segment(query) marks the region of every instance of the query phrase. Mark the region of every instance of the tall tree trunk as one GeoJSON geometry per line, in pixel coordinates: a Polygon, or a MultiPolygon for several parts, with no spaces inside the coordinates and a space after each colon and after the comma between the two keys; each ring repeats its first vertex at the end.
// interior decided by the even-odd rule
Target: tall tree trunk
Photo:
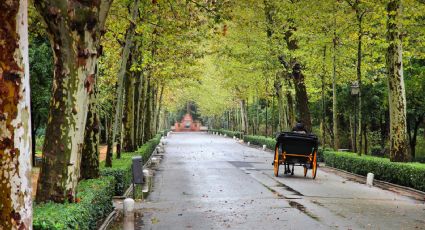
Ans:
{"type": "Polygon", "coordinates": [[[105,143],[106,143],[109,137],[109,125],[107,115],[105,115],[104,124],[105,124],[104,127],[105,138],[104,139],[105,143]]]}
{"type": "Polygon", "coordinates": [[[30,100],[29,69],[28,44],[28,27],[27,10],[28,4],[27,0],[19,0],[14,1],[0,1],[0,64],[0,166],[0,229],[32,229],[31,166],[31,123],[30,100]]]}
{"type": "MultiPolygon", "coordinates": [[[[292,94],[289,90],[286,91],[287,109],[287,120],[288,118],[287,125],[288,123],[289,127],[293,127],[295,125],[296,121],[295,111],[294,106],[294,100],[292,94]]],[[[289,83],[288,85],[290,85],[289,83]]]]}
{"type": "Polygon", "coordinates": [[[156,122],[155,132],[158,132],[159,130],[159,125],[160,121],[159,121],[161,110],[163,98],[164,88],[164,83],[162,83],[160,87],[158,103],[156,112],[156,120],[155,124],[156,122]]]}
{"type": "MultiPolygon", "coordinates": [[[[336,28],[334,28],[333,47],[333,55],[332,59],[333,59],[332,63],[333,67],[332,72],[332,80],[333,110],[332,112],[333,116],[333,137],[334,135],[333,143],[333,147],[336,151],[337,150],[339,149],[339,145],[338,114],[337,95],[337,91],[336,84],[337,86],[336,80],[337,82],[336,71],[336,61],[337,43],[336,28]]],[[[336,27],[336,20],[334,17],[334,27],[336,27]]]]}
{"type": "Polygon", "coordinates": [[[411,125],[409,121],[407,123],[407,128],[408,132],[409,142],[411,153],[412,159],[415,159],[416,152],[417,136],[419,129],[420,126],[424,119],[425,115],[422,115],[417,118],[413,117],[413,127],[411,127],[411,125]]]}
{"type": "Polygon", "coordinates": [[[51,200],[57,202],[74,201],[77,184],[80,174],[81,153],[83,148],[84,133],[88,109],[89,95],[94,89],[94,84],[96,76],[96,68],[97,58],[101,55],[100,42],[101,33],[112,0],[103,0],[92,2],[87,2],[60,0],[35,0],[35,5],[47,25],[47,31],[49,35],[54,55],[55,68],[53,82],[53,89],[46,132],[46,136],[43,148],[43,165],[41,169],[36,200],[40,202],[51,200]]]}
{"type": "Polygon", "coordinates": [[[34,168],[35,164],[36,146],[36,127],[34,119],[35,119],[34,108],[32,102],[30,102],[31,114],[31,152],[32,150],[31,159],[31,164],[34,168]]]}
{"type": "Polygon", "coordinates": [[[355,120],[354,122],[355,117],[354,116],[350,114],[349,117],[350,133],[350,139],[351,149],[352,149],[354,153],[356,149],[355,148],[356,143],[354,142],[356,142],[354,136],[354,132],[355,120]]]}
{"type": "Polygon", "coordinates": [[[105,166],[108,167],[112,167],[113,149],[113,141],[112,134],[113,130],[112,123],[112,118],[108,120],[109,122],[110,123],[106,126],[109,128],[105,131],[108,133],[107,144],[107,149],[105,162],[105,166]]]}
{"type": "MultiPolygon", "coordinates": [[[[356,12],[356,13],[358,20],[358,33],[359,33],[358,37],[357,58],[357,65],[356,69],[358,85],[359,85],[358,104],[358,123],[359,131],[358,129],[359,137],[359,149],[360,155],[362,152],[363,139],[362,136],[363,127],[362,106],[362,77],[361,73],[362,55],[362,39],[363,35],[362,22],[362,16],[359,15],[359,11],[357,7],[356,12]]],[[[365,149],[367,148],[365,145],[365,149]]],[[[364,153],[367,154],[367,152],[364,153]]]]}
{"type": "Polygon", "coordinates": [[[325,146],[326,144],[326,132],[325,128],[326,122],[326,107],[325,90],[326,66],[326,57],[327,47],[325,44],[323,52],[322,68],[321,87],[321,96],[322,116],[321,123],[320,127],[321,131],[322,145],[325,146]]]}
{"type": "Polygon", "coordinates": [[[150,121],[149,125],[150,133],[149,139],[151,139],[156,133],[154,129],[155,125],[155,117],[156,99],[158,90],[157,89],[155,84],[155,82],[151,88],[152,90],[149,104],[150,106],[150,121]]]}
{"type": "Polygon", "coordinates": [[[146,105],[147,87],[148,77],[146,77],[144,76],[142,80],[140,106],[139,117],[140,115],[139,134],[139,146],[141,146],[144,142],[144,127],[146,116],[146,105]]]}
{"type": "Polygon", "coordinates": [[[388,44],[387,53],[387,59],[389,98],[390,120],[390,160],[398,162],[410,161],[409,147],[407,139],[406,105],[405,87],[403,73],[402,48],[402,43],[400,31],[401,9],[401,0],[390,0],[387,6],[387,14],[388,18],[387,25],[387,40],[388,44]]]}
{"type": "Polygon", "coordinates": [[[91,179],[99,177],[99,129],[100,131],[99,123],[97,103],[96,99],[97,89],[96,89],[91,93],[89,103],[89,107],[86,124],[82,155],[81,172],[81,179],[91,179]]]}
{"type": "Polygon", "coordinates": [[[302,72],[301,65],[297,63],[296,63],[293,68],[292,74],[293,76],[295,86],[296,104],[297,111],[299,115],[299,119],[304,125],[307,130],[307,131],[311,132],[312,128],[311,117],[308,105],[308,97],[306,87],[304,80],[304,76],[302,72]]]}
{"type": "MultiPolygon", "coordinates": [[[[131,20],[126,32],[125,44],[123,48],[121,59],[121,64],[120,69],[118,73],[118,93],[116,103],[116,108],[114,122],[112,137],[114,143],[116,141],[120,142],[121,138],[117,138],[121,132],[121,124],[123,111],[122,107],[123,107],[124,80],[128,68],[127,66],[130,58],[130,52],[132,47],[133,47],[136,24],[135,24],[138,18],[139,14],[139,6],[140,0],[134,0],[134,4],[132,9],[132,13],[131,20]]],[[[118,153],[117,156],[118,159],[118,153]]]]}
{"type": "Polygon", "coordinates": [[[130,71],[133,61],[137,60],[137,50],[134,55],[130,54],[127,65],[127,70],[125,76],[125,89],[124,100],[125,102],[124,107],[123,120],[122,120],[124,128],[122,133],[123,137],[123,151],[127,152],[131,152],[135,150],[134,135],[135,121],[134,117],[135,105],[134,101],[136,73],[130,71]]]}
{"type": "Polygon", "coordinates": [[[246,109],[246,103],[245,99],[241,99],[240,102],[241,119],[241,131],[245,134],[247,134],[248,130],[248,121],[246,109]]]}
{"type": "Polygon", "coordinates": [[[151,122],[152,112],[151,107],[152,109],[151,102],[151,97],[153,96],[151,90],[151,84],[150,75],[148,78],[147,85],[147,89],[146,96],[145,101],[146,99],[145,105],[146,107],[145,111],[144,130],[144,142],[150,139],[151,139],[151,122]]]}
{"type": "Polygon", "coordinates": [[[140,117],[141,94],[142,86],[141,82],[142,74],[138,74],[138,76],[135,83],[134,90],[135,94],[134,95],[134,104],[135,108],[134,115],[134,138],[133,136],[135,148],[136,150],[139,145],[139,133],[140,123],[141,115],[140,117]]]}
{"type": "Polygon", "coordinates": [[[287,123],[284,108],[284,102],[282,92],[282,83],[279,74],[276,74],[276,77],[274,82],[275,94],[277,98],[277,104],[278,102],[277,108],[278,106],[279,123],[279,127],[281,132],[286,130],[286,125],[287,123]]]}
{"type": "Polygon", "coordinates": [[[368,154],[368,145],[367,130],[367,125],[365,124],[363,125],[363,129],[364,145],[364,154],[368,154]]]}

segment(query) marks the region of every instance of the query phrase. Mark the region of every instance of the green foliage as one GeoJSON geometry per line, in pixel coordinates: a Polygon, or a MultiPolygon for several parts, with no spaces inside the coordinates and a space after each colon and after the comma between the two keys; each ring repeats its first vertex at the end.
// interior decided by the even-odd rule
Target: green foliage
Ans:
{"type": "Polygon", "coordinates": [[[228,137],[232,137],[234,136],[241,139],[243,138],[243,133],[238,131],[233,131],[222,129],[209,129],[208,132],[213,133],[211,132],[216,132],[220,134],[225,135],[225,133],[228,137]]]}
{"type": "Polygon", "coordinates": [[[353,153],[348,153],[325,151],[324,154],[326,165],[340,169],[357,174],[366,176],[368,172],[374,173],[376,179],[409,187],[423,191],[425,191],[425,164],[417,163],[400,163],[392,162],[388,159],[368,156],[359,156],[353,153]]]}
{"type": "Polygon", "coordinates": [[[39,128],[43,128],[47,120],[49,105],[51,94],[51,89],[53,74],[53,57],[50,45],[48,40],[44,38],[37,37],[37,38],[32,39],[29,49],[30,72],[31,100],[31,113],[33,122],[32,123],[36,132],[39,128]]]}
{"type": "Polygon", "coordinates": [[[102,162],[100,171],[101,177],[97,179],[84,180],[79,183],[77,194],[77,198],[81,201],[77,203],[67,203],[63,204],[55,203],[36,204],[34,208],[34,229],[52,230],[57,229],[96,229],[99,220],[113,210],[112,203],[112,196],[117,195],[122,195],[131,182],[131,165],[133,156],[142,156],[145,162],[148,159],[160,140],[161,135],[157,135],[146,143],[134,153],[123,153],[120,159],[114,159],[112,168],[108,168],[104,166],[104,162],[102,162]]]}
{"type": "Polygon", "coordinates": [[[113,176],[116,181],[114,188],[114,195],[118,196],[123,195],[126,189],[130,185],[131,181],[131,171],[132,157],[137,156],[142,156],[144,163],[148,160],[155,148],[159,143],[161,135],[158,134],[152,139],[147,142],[142,146],[135,152],[131,153],[122,153],[121,158],[119,159],[114,159],[112,167],[105,167],[105,162],[101,162],[100,169],[100,174],[103,176],[113,176]]]}
{"type": "Polygon", "coordinates": [[[40,229],[46,230],[65,229],[96,229],[99,220],[103,219],[105,216],[113,210],[112,201],[113,192],[110,188],[114,186],[115,181],[113,177],[102,177],[98,179],[83,180],[79,184],[77,198],[81,201],[77,203],[67,203],[63,204],[55,203],[35,204],[34,209],[34,213],[33,228],[37,230],[40,229]]]}
{"type": "Polygon", "coordinates": [[[273,150],[275,149],[276,141],[274,138],[272,138],[261,136],[245,135],[243,139],[244,139],[244,142],[249,142],[254,145],[260,145],[258,146],[266,145],[267,147],[268,148],[273,150]]]}

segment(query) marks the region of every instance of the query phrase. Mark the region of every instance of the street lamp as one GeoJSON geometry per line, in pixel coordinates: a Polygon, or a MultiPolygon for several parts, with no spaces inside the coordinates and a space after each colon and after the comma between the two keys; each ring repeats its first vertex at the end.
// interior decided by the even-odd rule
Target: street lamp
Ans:
{"type": "Polygon", "coordinates": [[[353,151],[356,152],[357,152],[357,139],[356,141],[357,135],[357,106],[358,96],[360,91],[360,87],[358,81],[354,81],[351,85],[351,95],[355,97],[355,101],[354,105],[355,107],[355,111],[354,132],[354,136],[353,151]]]}

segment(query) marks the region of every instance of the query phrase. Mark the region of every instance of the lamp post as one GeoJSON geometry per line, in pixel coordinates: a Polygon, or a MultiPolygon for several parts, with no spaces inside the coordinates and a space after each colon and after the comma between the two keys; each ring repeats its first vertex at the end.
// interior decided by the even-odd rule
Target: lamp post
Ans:
{"type": "Polygon", "coordinates": [[[357,152],[357,116],[357,105],[358,97],[360,89],[358,81],[354,81],[351,86],[351,95],[355,97],[355,101],[354,106],[355,106],[355,110],[354,115],[355,113],[354,130],[354,136],[353,151],[356,152],[357,152]]]}

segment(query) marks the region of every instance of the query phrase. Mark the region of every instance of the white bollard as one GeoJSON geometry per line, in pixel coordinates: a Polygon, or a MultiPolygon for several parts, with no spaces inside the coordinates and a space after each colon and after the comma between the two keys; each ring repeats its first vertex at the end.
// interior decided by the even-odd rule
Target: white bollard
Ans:
{"type": "Polygon", "coordinates": [[[135,201],[131,198],[126,198],[123,203],[123,208],[124,216],[132,216],[134,213],[135,201]]]}
{"type": "Polygon", "coordinates": [[[227,134],[224,134],[224,137],[227,137],[227,134]]]}
{"type": "Polygon", "coordinates": [[[233,139],[236,139],[235,135],[234,137],[233,135],[233,139]]]}
{"type": "Polygon", "coordinates": [[[247,145],[250,146],[250,142],[247,142],[247,145]]]}
{"type": "Polygon", "coordinates": [[[265,150],[266,150],[266,147],[268,146],[264,145],[263,145],[262,149],[265,150]]]}
{"type": "Polygon", "coordinates": [[[368,173],[367,176],[366,184],[370,186],[373,186],[374,174],[372,173],[368,173]]]}

